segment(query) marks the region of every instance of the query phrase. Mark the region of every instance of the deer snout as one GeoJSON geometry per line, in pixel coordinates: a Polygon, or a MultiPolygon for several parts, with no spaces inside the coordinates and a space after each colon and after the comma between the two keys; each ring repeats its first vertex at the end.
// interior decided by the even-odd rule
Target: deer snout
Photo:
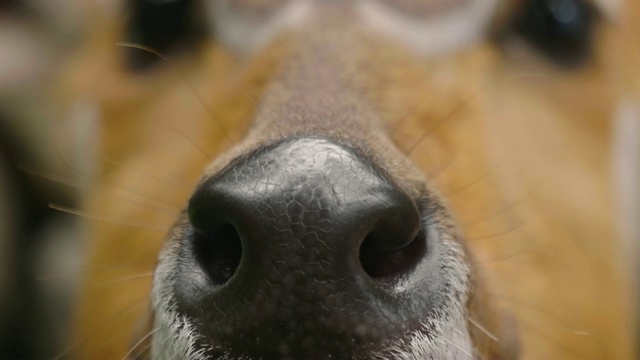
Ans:
{"type": "Polygon", "coordinates": [[[237,159],[217,174],[201,183],[192,197],[188,209],[189,226],[182,245],[180,263],[174,287],[179,309],[193,320],[209,343],[220,344],[225,353],[258,357],[289,356],[348,356],[360,347],[372,347],[412,327],[416,301],[424,305],[427,296],[416,300],[404,296],[402,283],[411,277],[417,266],[428,258],[427,236],[421,225],[421,215],[415,202],[382,170],[351,148],[323,138],[298,138],[283,141],[237,159]]]}

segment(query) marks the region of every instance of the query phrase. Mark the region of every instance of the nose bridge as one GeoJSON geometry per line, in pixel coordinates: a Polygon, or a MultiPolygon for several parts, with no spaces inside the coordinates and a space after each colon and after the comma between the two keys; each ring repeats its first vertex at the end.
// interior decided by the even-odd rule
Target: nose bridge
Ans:
{"type": "Polygon", "coordinates": [[[266,142],[273,142],[284,135],[304,135],[323,134],[330,137],[348,139],[348,142],[366,144],[365,138],[372,133],[382,134],[379,116],[361,78],[366,75],[366,65],[376,60],[370,45],[373,41],[370,36],[366,36],[357,21],[350,1],[345,3],[318,1],[315,7],[314,16],[306,23],[291,31],[286,38],[287,48],[286,56],[269,82],[260,100],[254,120],[253,132],[249,135],[249,139],[256,138],[266,142]]]}

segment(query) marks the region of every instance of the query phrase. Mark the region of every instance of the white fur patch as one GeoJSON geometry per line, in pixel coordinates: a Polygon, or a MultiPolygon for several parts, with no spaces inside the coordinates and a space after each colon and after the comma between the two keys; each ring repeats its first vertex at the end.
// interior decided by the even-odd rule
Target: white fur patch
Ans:
{"type": "Polygon", "coordinates": [[[231,5],[232,0],[213,0],[206,3],[211,26],[218,40],[242,54],[249,55],[258,51],[283,32],[297,27],[310,17],[315,3],[313,0],[298,0],[292,1],[285,6],[266,17],[236,8],[231,5]]]}
{"type": "Polygon", "coordinates": [[[407,46],[417,53],[423,56],[430,56],[442,54],[459,49],[476,41],[484,36],[491,21],[497,4],[497,0],[469,0],[460,5],[433,15],[419,17],[403,14],[389,6],[370,0],[358,0],[357,5],[361,19],[373,29],[390,38],[407,46]]]}
{"type": "Polygon", "coordinates": [[[155,271],[151,299],[155,314],[154,325],[158,330],[153,337],[151,351],[151,358],[155,360],[185,359],[194,360],[206,360],[203,348],[199,351],[194,348],[197,336],[191,324],[182,316],[178,315],[172,290],[174,275],[177,273],[179,242],[173,241],[166,244],[161,254],[159,264],[155,271]]]}
{"type": "MultiPolygon", "coordinates": [[[[640,102],[628,101],[620,104],[615,120],[613,161],[614,167],[614,180],[620,214],[620,224],[624,243],[623,254],[627,256],[627,260],[631,267],[632,275],[637,280],[640,275],[640,224],[638,220],[640,216],[640,102]]],[[[640,292],[640,287],[636,287],[636,291],[640,292]]]]}
{"type": "MultiPolygon", "coordinates": [[[[601,10],[605,15],[611,19],[615,20],[619,18],[622,12],[623,6],[625,0],[596,0],[592,0],[595,6],[601,10]]],[[[635,0],[626,0],[627,1],[637,1],[635,0]]]]}

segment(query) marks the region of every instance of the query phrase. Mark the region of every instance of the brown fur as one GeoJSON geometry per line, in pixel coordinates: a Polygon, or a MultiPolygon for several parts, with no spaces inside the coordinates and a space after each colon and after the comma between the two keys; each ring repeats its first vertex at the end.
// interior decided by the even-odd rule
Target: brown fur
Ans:
{"type": "MultiPolygon", "coordinates": [[[[341,69],[344,82],[369,89],[367,102],[375,105],[376,115],[395,143],[424,172],[429,184],[442,193],[468,241],[466,245],[478,263],[478,286],[470,305],[473,320],[488,330],[490,335],[471,324],[479,351],[487,358],[497,358],[498,348],[511,346],[517,331],[523,359],[633,359],[629,314],[633,311],[628,278],[617,260],[620,255],[610,174],[611,120],[621,93],[640,92],[638,71],[628,57],[638,57],[637,48],[629,48],[640,32],[627,17],[638,16],[639,6],[629,7],[621,28],[605,23],[598,30],[596,55],[586,68],[576,72],[562,72],[528,56],[525,60],[505,58],[488,40],[448,58],[424,61],[393,45],[372,40],[349,53],[349,65],[341,69]],[[486,312],[486,308],[507,309],[513,318],[486,312]]],[[[197,54],[147,76],[132,76],[122,70],[117,44],[122,27],[109,19],[97,22],[95,34],[64,76],[64,101],[87,97],[99,103],[102,119],[99,184],[88,197],[86,212],[103,220],[91,222],[91,250],[77,316],[77,341],[70,354],[79,359],[121,359],[148,329],[148,294],[152,271],[164,237],[210,160],[235,143],[249,130],[261,98],[277,102],[291,95],[270,81],[276,75],[295,84],[302,80],[287,74],[287,59],[305,54],[294,38],[285,38],[247,62],[236,59],[221,46],[213,44],[197,54]]],[[[388,146],[370,139],[363,143],[376,145],[383,161],[409,176],[388,146]]],[[[278,134],[278,128],[269,127],[270,132],[254,131],[251,139],[258,143],[278,134]]],[[[337,135],[351,138],[359,136],[357,127],[337,135]]],[[[133,353],[145,351],[143,343],[133,353]]]]}

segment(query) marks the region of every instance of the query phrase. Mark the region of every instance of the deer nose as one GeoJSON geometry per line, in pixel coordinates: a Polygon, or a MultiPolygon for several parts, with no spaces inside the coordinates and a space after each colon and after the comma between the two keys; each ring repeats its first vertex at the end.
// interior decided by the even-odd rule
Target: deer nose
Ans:
{"type": "Polygon", "coordinates": [[[191,270],[181,272],[193,275],[177,283],[177,294],[186,309],[198,309],[199,323],[209,324],[207,334],[225,343],[236,343],[249,353],[259,356],[310,355],[306,350],[335,348],[334,354],[345,354],[345,347],[353,341],[372,342],[384,334],[385,308],[379,306],[388,296],[384,287],[405,276],[426,253],[426,238],[420,235],[421,221],[416,203],[380,169],[357,151],[327,139],[299,138],[282,142],[237,159],[216,175],[202,183],[191,198],[188,209],[190,227],[185,254],[193,263],[191,270]],[[241,343],[238,337],[239,332],[244,335],[241,343]],[[377,335],[373,328],[381,328],[377,335]]]}

